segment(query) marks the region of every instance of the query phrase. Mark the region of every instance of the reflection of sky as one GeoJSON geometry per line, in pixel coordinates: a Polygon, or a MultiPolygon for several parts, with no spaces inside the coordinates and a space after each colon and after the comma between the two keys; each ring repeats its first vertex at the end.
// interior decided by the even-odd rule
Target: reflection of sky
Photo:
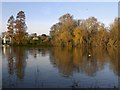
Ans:
{"type": "MultiPolygon", "coordinates": [[[[13,53],[9,54],[8,55],[7,53],[5,58],[3,58],[3,86],[7,86],[14,85],[13,87],[18,87],[16,88],[23,87],[30,87],[28,88],[37,87],[70,87],[73,83],[74,81],[79,82],[79,86],[84,87],[89,87],[93,86],[94,87],[99,86],[104,88],[107,87],[113,87],[114,85],[118,86],[118,76],[114,73],[112,68],[110,66],[111,63],[109,61],[110,58],[107,56],[104,58],[108,57],[108,59],[104,59],[104,64],[102,69],[98,69],[94,72],[92,72],[93,70],[97,68],[97,66],[95,65],[96,66],[95,68],[93,63],[89,64],[91,66],[90,67],[94,67],[90,72],[91,74],[91,71],[93,74],[94,75],[89,75],[89,72],[86,72],[86,69],[90,66],[87,66],[88,65],[87,62],[83,64],[79,64],[81,65],[79,66],[81,71],[79,72],[76,71],[77,67],[73,66],[73,64],[69,64],[69,65],[66,63],[67,65],[63,64],[59,60],[59,58],[58,57],[53,55],[54,50],[57,50],[57,48],[50,52],[48,49],[43,50],[38,52],[39,49],[23,49],[27,51],[24,51],[29,53],[25,54],[24,54],[26,58],[27,54],[28,54],[28,58],[25,60],[24,61],[23,59],[21,64],[25,64],[26,60],[27,61],[26,67],[24,68],[23,69],[24,65],[20,65],[20,67],[18,68],[13,68],[15,72],[19,72],[19,68],[21,68],[20,70],[24,71],[23,79],[21,80],[19,80],[17,79],[19,74],[13,73],[15,74],[10,74],[8,73],[8,69],[11,70],[13,69],[9,69],[8,63],[10,64],[8,61],[8,57],[16,54],[13,53]],[[62,75],[66,73],[64,73],[59,72],[61,71],[60,69],[66,70],[68,65],[73,68],[75,68],[69,71],[69,67],[67,72],[72,72],[70,74],[67,78],[62,75]],[[53,63],[56,63],[56,67],[54,67],[53,63]],[[49,57],[57,58],[56,59],[56,60],[51,58],[49,57]],[[34,57],[35,53],[37,57],[34,57]],[[63,67],[65,68],[59,68],[62,67],[63,67]],[[87,68],[85,69],[83,69],[83,68],[87,68]],[[80,67],[81,66],[83,67],[80,67]]],[[[19,55],[22,49],[19,49],[19,52],[17,52],[19,55]]],[[[17,65],[17,63],[13,62],[15,63],[11,65],[17,65]]],[[[98,63],[96,59],[95,62],[96,64],[98,63]]],[[[10,48],[9,48],[7,52],[5,53],[9,52],[10,48]]],[[[98,64],[98,68],[101,68],[101,66],[99,66],[98,64]]],[[[84,58],[83,63],[85,60],[84,58]]],[[[15,49],[16,48],[12,49],[15,50],[15,49]]],[[[61,60],[65,60],[63,59],[61,59],[61,60]]],[[[63,58],[65,57],[60,57],[63,58]]],[[[73,63],[72,61],[71,63],[73,63]]]]}
{"type": "Polygon", "coordinates": [[[28,31],[29,33],[36,32],[39,34],[44,33],[49,34],[50,27],[55,23],[58,22],[58,18],[62,15],[66,13],[69,13],[73,15],[75,19],[85,19],[89,17],[90,16],[95,16],[100,21],[106,24],[107,25],[111,23],[117,15],[118,10],[118,4],[117,2],[105,3],[92,3],[94,2],[88,3],[79,2],[75,3],[68,3],[64,2],[60,3],[56,2],[57,3],[50,2],[44,3],[46,2],[32,3],[28,2],[20,3],[21,2],[17,3],[17,2],[12,3],[6,2],[8,3],[3,3],[2,11],[3,17],[2,15],[3,21],[3,27],[2,31],[6,30],[7,19],[12,15],[16,16],[16,13],[21,10],[25,11],[26,16],[26,20],[28,27],[28,31]]]}
{"type": "Polygon", "coordinates": [[[83,74],[76,73],[74,74],[74,78],[79,81],[81,81],[82,84],[80,85],[82,86],[83,83],[83,87],[86,85],[90,86],[88,85],[90,85],[94,87],[95,86],[100,86],[102,88],[106,88],[106,86],[110,86],[108,88],[112,87],[113,88],[115,84],[118,88],[118,76],[116,76],[112,70],[111,70],[109,66],[111,64],[108,63],[106,64],[105,64],[104,68],[100,71],[99,71],[96,73],[95,74],[93,77],[89,76],[87,76],[87,75],[83,73],[83,74]]]}

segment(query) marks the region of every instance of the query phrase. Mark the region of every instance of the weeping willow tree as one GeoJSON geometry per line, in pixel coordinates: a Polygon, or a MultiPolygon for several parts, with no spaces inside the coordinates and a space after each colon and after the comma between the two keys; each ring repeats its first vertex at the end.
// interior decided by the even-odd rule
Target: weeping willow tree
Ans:
{"type": "Polygon", "coordinates": [[[55,24],[51,27],[50,35],[52,39],[51,41],[54,46],[86,46],[90,47],[95,46],[107,46],[107,44],[109,40],[109,31],[108,33],[107,29],[104,24],[98,21],[97,18],[93,17],[90,17],[84,20],[82,19],[77,20],[73,18],[73,16],[68,13],[64,15],[59,18],[59,22],[55,24]]]}
{"type": "Polygon", "coordinates": [[[64,46],[73,45],[73,33],[74,29],[77,25],[76,21],[72,18],[74,17],[68,13],[64,15],[59,18],[59,22],[53,25],[51,28],[50,34],[52,39],[52,44],[55,46],[64,46]]]}
{"type": "Polygon", "coordinates": [[[120,37],[119,36],[120,32],[119,27],[120,21],[119,23],[117,16],[114,20],[114,21],[110,26],[109,39],[109,41],[108,45],[111,46],[116,46],[120,45],[120,37]]]}

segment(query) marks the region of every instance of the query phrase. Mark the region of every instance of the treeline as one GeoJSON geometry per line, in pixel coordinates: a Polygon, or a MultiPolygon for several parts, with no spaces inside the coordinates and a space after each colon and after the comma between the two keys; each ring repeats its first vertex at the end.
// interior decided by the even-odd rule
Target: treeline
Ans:
{"type": "Polygon", "coordinates": [[[8,40],[11,42],[8,44],[13,45],[27,45],[32,46],[30,45],[35,46],[39,46],[39,45],[43,46],[47,46],[51,45],[50,42],[50,36],[46,35],[47,34],[37,35],[37,33],[34,33],[29,35],[27,32],[27,26],[25,22],[25,13],[22,11],[21,11],[17,13],[16,19],[12,16],[8,19],[7,30],[7,38],[11,40],[8,40]]]}
{"type": "Polygon", "coordinates": [[[7,29],[7,34],[10,38],[10,44],[13,45],[34,45],[51,46],[64,46],[78,47],[87,46],[91,47],[98,46],[105,46],[103,47],[112,46],[116,46],[120,45],[120,39],[119,35],[120,31],[118,30],[119,22],[118,18],[117,17],[115,18],[113,23],[108,27],[105,27],[105,24],[98,21],[97,18],[93,17],[90,17],[84,20],[85,19],[80,19],[78,20],[74,19],[72,15],[68,14],[70,13],[65,14],[59,18],[59,22],[55,24],[51,27],[50,34],[50,36],[46,35],[47,34],[37,35],[37,33],[34,33],[30,35],[26,32],[27,30],[27,26],[25,22],[25,14],[23,11],[19,11],[21,12],[18,12],[16,17],[15,19],[12,15],[8,20],[7,29]]]}
{"type": "Polygon", "coordinates": [[[106,27],[105,28],[105,24],[98,21],[97,18],[93,17],[90,17],[85,20],[81,19],[77,20],[73,18],[73,16],[68,13],[64,15],[59,18],[59,22],[55,24],[51,27],[50,35],[52,39],[51,40],[52,45],[57,46],[73,46],[71,47],[75,46],[79,47],[80,46],[91,46],[89,47],[98,46],[106,46],[104,47],[111,46],[116,46],[120,45],[120,37],[119,39],[118,35],[120,31],[118,31],[118,27],[119,21],[118,23],[118,18],[115,18],[114,22],[108,27],[110,28],[106,27]]]}

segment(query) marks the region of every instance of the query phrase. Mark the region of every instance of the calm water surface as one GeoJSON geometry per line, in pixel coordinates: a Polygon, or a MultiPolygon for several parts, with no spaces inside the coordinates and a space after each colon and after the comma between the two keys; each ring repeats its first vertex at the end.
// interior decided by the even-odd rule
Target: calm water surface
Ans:
{"type": "Polygon", "coordinates": [[[108,88],[118,87],[118,78],[120,74],[119,75],[118,64],[118,58],[120,57],[117,48],[112,48],[104,49],[99,47],[99,48],[88,49],[84,48],[72,48],[74,49],[68,48],[62,48],[58,47],[52,48],[37,48],[17,47],[3,47],[0,51],[2,54],[2,87],[5,88],[45,88],[49,87],[47,88],[71,87],[75,86],[77,89],[77,87],[82,88],[95,87],[108,88]],[[91,55],[90,57],[87,55],[91,55]]]}

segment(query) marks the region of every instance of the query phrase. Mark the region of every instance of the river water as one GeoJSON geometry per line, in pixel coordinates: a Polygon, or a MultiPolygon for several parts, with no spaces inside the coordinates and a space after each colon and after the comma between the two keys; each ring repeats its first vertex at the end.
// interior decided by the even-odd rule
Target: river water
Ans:
{"type": "Polygon", "coordinates": [[[2,56],[2,88],[68,88],[72,87],[79,88],[92,88],[96,87],[103,88],[111,88],[118,87],[119,70],[118,69],[118,59],[120,58],[119,49],[117,48],[101,48],[103,47],[89,49],[87,48],[67,48],[69,47],[62,48],[58,47],[44,48],[38,48],[18,47],[1,47],[0,52],[2,56]]]}

